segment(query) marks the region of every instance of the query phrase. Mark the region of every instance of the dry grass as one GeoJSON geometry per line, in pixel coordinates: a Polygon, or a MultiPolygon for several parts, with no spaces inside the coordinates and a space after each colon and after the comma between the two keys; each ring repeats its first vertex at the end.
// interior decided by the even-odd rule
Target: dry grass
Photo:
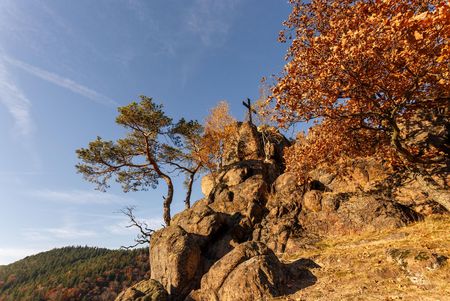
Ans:
{"type": "MultiPolygon", "coordinates": [[[[282,260],[286,262],[292,262],[301,259],[309,259],[315,262],[320,268],[309,269],[317,279],[314,284],[302,289],[291,295],[277,300],[450,300],[450,215],[445,216],[435,216],[428,218],[424,221],[396,230],[330,238],[317,243],[313,249],[306,250],[293,254],[286,254],[282,260]],[[425,259],[433,258],[434,254],[448,258],[447,262],[441,267],[434,269],[430,269],[425,259]],[[397,256],[400,262],[390,259],[397,256]],[[411,260],[406,263],[400,260],[407,259],[411,260]]],[[[297,279],[294,281],[305,281],[305,279],[297,279]]]]}

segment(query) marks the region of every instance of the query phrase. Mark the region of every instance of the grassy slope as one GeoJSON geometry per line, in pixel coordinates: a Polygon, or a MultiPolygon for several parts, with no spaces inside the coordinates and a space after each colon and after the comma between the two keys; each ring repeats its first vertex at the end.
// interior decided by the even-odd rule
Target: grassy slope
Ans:
{"type": "MultiPolygon", "coordinates": [[[[347,236],[327,239],[316,244],[315,248],[303,251],[297,254],[289,254],[283,259],[287,262],[293,262],[302,259],[309,259],[321,267],[309,268],[313,276],[309,280],[312,284],[300,290],[286,298],[279,298],[279,300],[450,300],[450,215],[430,217],[424,221],[400,229],[376,233],[366,233],[361,235],[347,236]],[[441,268],[430,269],[426,262],[430,257],[434,258],[432,254],[436,254],[448,258],[441,268]],[[392,250],[401,250],[399,257],[400,263],[391,259],[392,250]]],[[[296,281],[308,282],[308,279],[297,279],[296,281]]]]}

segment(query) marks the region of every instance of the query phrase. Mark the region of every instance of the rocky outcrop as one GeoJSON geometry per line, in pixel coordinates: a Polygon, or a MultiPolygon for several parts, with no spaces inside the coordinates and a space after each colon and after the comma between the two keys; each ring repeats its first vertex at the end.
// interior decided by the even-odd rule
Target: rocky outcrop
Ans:
{"type": "Polygon", "coordinates": [[[238,123],[238,133],[236,143],[232,143],[225,146],[224,150],[223,165],[229,165],[240,161],[251,160],[256,160],[260,159],[264,157],[262,140],[259,133],[256,128],[247,122],[238,123]]]}
{"type": "Polygon", "coordinates": [[[216,184],[216,182],[213,174],[208,174],[203,177],[201,181],[201,190],[204,195],[207,196],[210,194],[216,184]]]}
{"type": "Polygon", "coordinates": [[[213,301],[226,300],[264,300],[282,295],[286,282],[286,273],[283,266],[273,252],[261,242],[246,242],[238,246],[225,256],[214,264],[207,273],[202,277],[200,289],[191,293],[187,300],[209,300],[213,301]]]}
{"type": "Polygon", "coordinates": [[[306,231],[322,235],[337,235],[397,228],[422,219],[422,216],[411,209],[386,199],[371,196],[344,194],[326,193],[320,194],[317,190],[314,196],[316,204],[315,211],[303,211],[300,215],[300,222],[306,231]],[[324,204],[322,207],[322,200],[324,204]]]}
{"type": "Polygon", "coordinates": [[[181,296],[187,295],[196,286],[196,282],[200,279],[199,268],[201,264],[201,251],[198,243],[198,239],[196,235],[187,232],[180,227],[175,225],[163,229],[154,233],[151,242],[150,250],[151,278],[161,283],[170,295],[181,296]]]}
{"type": "Polygon", "coordinates": [[[225,145],[223,160],[222,161],[225,166],[233,164],[238,162],[245,161],[259,160],[267,162],[276,163],[281,166],[283,166],[283,154],[286,146],[290,145],[290,142],[281,134],[274,127],[266,126],[257,127],[247,122],[240,122],[238,125],[238,133],[236,142],[225,145]]]}
{"type": "Polygon", "coordinates": [[[216,233],[224,224],[226,220],[226,216],[225,215],[211,209],[211,207],[200,202],[194,205],[190,210],[186,210],[178,214],[173,217],[172,223],[179,226],[189,233],[192,233],[200,236],[201,237],[208,237],[216,233]]]}
{"type": "Polygon", "coordinates": [[[158,281],[152,279],[150,280],[144,280],[128,288],[124,291],[119,294],[115,300],[116,301],[169,301],[169,296],[167,292],[164,288],[158,281]]]}
{"type": "Polygon", "coordinates": [[[301,185],[294,173],[283,173],[283,148],[290,143],[282,135],[267,128],[260,129],[243,122],[239,127],[239,143],[227,145],[223,160],[227,165],[214,174],[206,175],[202,180],[202,188],[205,198],[196,202],[192,207],[174,216],[170,225],[153,234],[150,248],[151,278],[169,293],[171,300],[251,300],[263,300],[284,294],[294,287],[286,284],[293,274],[299,279],[307,274],[308,284],[314,277],[303,264],[302,269],[288,268],[279,261],[277,256],[297,253],[302,249],[306,249],[325,236],[330,236],[400,227],[421,219],[422,215],[413,209],[417,209],[406,202],[398,203],[396,189],[391,189],[395,182],[391,180],[391,171],[385,169],[380,163],[370,159],[350,162],[342,169],[334,173],[318,168],[311,173],[309,183],[301,185]]]}
{"type": "Polygon", "coordinates": [[[282,205],[288,205],[295,204],[300,207],[303,196],[305,190],[304,186],[298,184],[296,175],[290,172],[286,172],[277,177],[272,186],[273,188],[273,192],[270,196],[268,206],[269,208],[276,207],[282,205]]]}

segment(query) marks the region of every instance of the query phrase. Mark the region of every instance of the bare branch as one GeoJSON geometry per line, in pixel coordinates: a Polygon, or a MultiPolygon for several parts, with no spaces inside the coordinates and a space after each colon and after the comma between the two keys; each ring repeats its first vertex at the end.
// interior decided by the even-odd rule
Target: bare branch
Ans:
{"type": "Polygon", "coordinates": [[[126,246],[121,246],[122,249],[131,249],[139,245],[146,244],[150,242],[150,239],[155,230],[151,229],[147,223],[143,221],[139,221],[135,216],[134,213],[135,207],[133,206],[128,206],[120,210],[120,212],[129,218],[129,225],[125,226],[128,228],[132,228],[133,227],[138,228],[139,232],[140,232],[135,239],[134,239],[136,243],[134,245],[126,246]]]}

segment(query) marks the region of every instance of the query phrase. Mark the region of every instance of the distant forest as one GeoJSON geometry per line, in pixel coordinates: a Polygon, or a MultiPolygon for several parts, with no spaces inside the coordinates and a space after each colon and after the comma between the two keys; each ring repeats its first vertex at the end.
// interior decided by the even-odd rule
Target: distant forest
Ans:
{"type": "Polygon", "coordinates": [[[122,250],[110,250],[101,248],[83,247],[65,247],[38,254],[5,266],[0,266],[0,301],[10,301],[47,300],[51,301],[82,300],[91,301],[102,300],[114,300],[119,292],[139,281],[148,277],[149,268],[148,249],[122,250]]]}

